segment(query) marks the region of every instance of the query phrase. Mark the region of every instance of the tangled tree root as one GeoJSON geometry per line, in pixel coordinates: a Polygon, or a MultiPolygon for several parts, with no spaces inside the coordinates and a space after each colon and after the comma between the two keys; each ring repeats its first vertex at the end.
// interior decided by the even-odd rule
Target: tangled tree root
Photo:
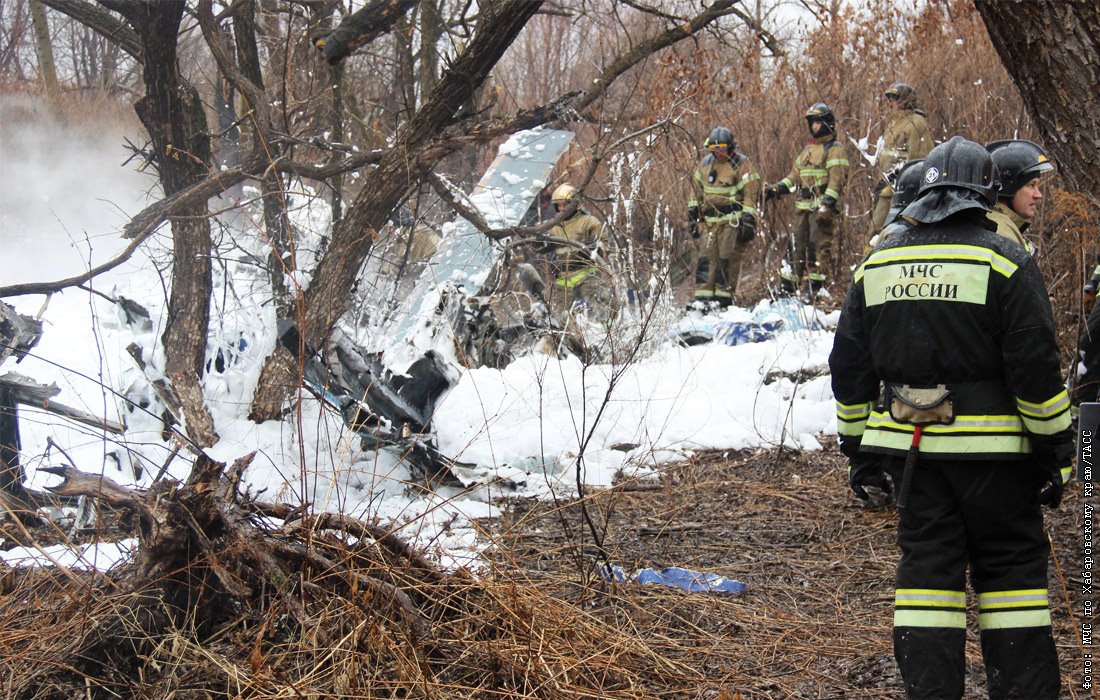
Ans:
{"type": "Polygon", "coordinates": [[[70,496],[86,495],[136,515],[138,544],[133,560],[107,573],[75,572],[64,568],[7,570],[0,580],[0,644],[9,651],[0,694],[13,698],[404,697],[517,697],[533,696],[594,697],[641,685],[629,669],[652,669],[657,661],[578,608],[532,588],[489,576],[478,582],[466,572],[446,573],[384,528],[341,515],[305,513],[252,500],[238,492],[239,478],[251,459],[250,455],[228,468],[201,456],[187,482],[139,492],[70,468],[51,468],[64,479],[53,491],[70,496]]]}

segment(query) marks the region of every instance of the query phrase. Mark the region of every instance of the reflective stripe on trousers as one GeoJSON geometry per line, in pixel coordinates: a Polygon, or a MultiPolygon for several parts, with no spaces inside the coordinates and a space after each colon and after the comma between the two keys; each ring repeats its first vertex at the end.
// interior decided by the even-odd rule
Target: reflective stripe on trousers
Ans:
{"type": "MultiPolygon", "coordinates": [[[[894,624],[895,653],[909,698],[962,698],[965,671],[966,597],[967,568],[977,597],[979,628],[991,699],[1026,698],[1033,700],[1057,700],[1060,687],[1058,660],[1051,632],[1046,570],[1049,548],[1037,495],[1044,475],[1029,458],[985,461],[922,457],[913,474],[909,506],[899,512],[898,541],[902,554],[897,573],[894,624]]],[[[905,463],[901,457],[887,457],[882,462],[898,484],[905,463]]]]}

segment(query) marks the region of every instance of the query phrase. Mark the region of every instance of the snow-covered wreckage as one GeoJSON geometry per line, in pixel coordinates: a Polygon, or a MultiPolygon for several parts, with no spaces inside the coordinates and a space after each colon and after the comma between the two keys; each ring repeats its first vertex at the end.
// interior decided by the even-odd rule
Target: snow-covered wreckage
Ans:
{"type": "MultiPolygon", "coordinates": [[[[389,261],[377,256],[366,264],[363,275],[377,279],[365,289],[357,306],[373,311],[370,315],[344,319],[332,332],[323,348],[305,348],[306,357],[301,357],[304,384],[327,405],[340,412],[348,426],[361,436],[363,449],[394,451],[410,465],[412,474],[432,484],[462,485],[471,467],[440,453],[433,442],[431,421],[436,400],[453,384],[463,366],[503,366],[543,338],[555,338],[550,342],[580,351],[584,346],[540,301],[530,276],[512,282],[507,261],[508,241],[491,238],[473,222],[461,216],[443,226],[437,250],[396,293],[385,274],[389,261]],[[511,284],[520,286],[534,298],[535,313],[499,313],[501,292],[511,284]]],[[[480,226],[502,232],[521,225],[537,207],[539,194],[547,187],[555,165],[572,140],[573,132],[541,128],[516,133],[499,147],[497,155],[469,195],[461,195],[465,211],[480,219],[480,226]]],[[[287,323],[279,328],[279,341],[294,353],[303,348],[293,324],[287,323]]]]}

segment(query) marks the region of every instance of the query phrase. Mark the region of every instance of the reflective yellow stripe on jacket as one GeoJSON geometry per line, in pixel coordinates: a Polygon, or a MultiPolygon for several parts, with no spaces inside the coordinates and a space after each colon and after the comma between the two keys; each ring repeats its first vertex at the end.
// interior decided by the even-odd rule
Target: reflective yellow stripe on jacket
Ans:
{"type": "Polygon", "coordinates": [[[700,216],[706,223],[737,225],[743,212],[754,214],[760,187],[760,176],[750,160],[742,154],[734,152],[729,159],[716,159],[713,154],[707,156],[698,164],[691,179],[692,191],[689,207],[697,208],[700,216]]]}
{"type": "Polygon", "coordinates": [[[1016,398],[1017,408],[1022,417],[1023,423],[1030,433],[1038,435],[1053,435],[1069,428],[1071,424],[1070,401],[1067,391],[1063,390],[1047,401],[1040,403],[1032,403],[1016,398]]]}
{"type": "Polygon", "coordinates": [[[876,251],[857,269],[853,276],[853,282],[859,282],[869,269],[888,264],[927,261],[934,263],[941,261],[968,261],[987,264],[989,268],[1005,277],[1011,277],[1019,267],[1005,257],[990,249],[978,246],[956,244],[940,245],[931,245],[909,246],[876,251]]]}
{"type": "MultiPolygon", "coordinates": [[[[958,415],[951,424],[924,426],[919,447],[921,454],[944,457],[971,454],[1030,454],[1032,449],[1020,415],[958,415]]],[[[871,410],[862,441],[862,447],[904,454],[911,445],[914,425],[895,422],[888,412],[871,410]]]]}
{"type": "Polygon", "coordinates": [[[837,400],[836,405],[837,426],[839,435],[857,437],[863,435],[873,404],[869,402],[851,405],[845,405],[837,400]]]}
{"type": "Polygon", "coordinates": [[[596,267],[587,267],[567,277],[562,277],[555,280],[555,285],[568,288],[574,288],[590,276],[598,271],[596,267]]]}

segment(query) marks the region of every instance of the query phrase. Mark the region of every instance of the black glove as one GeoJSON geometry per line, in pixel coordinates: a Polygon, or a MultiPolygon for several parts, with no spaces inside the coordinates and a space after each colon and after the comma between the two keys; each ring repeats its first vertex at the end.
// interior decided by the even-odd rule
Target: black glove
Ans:
{"type": "Polygon", "coordinates": [[[764,201],[767,202],[781,195],[778,184],[773,184],[765,187],[764,192],[764,201]]]}
{"type": "Polygon", "coordinates": [[[825,222],[831,222],[836,212],[837,201],[832,197],[827,195],[822,198],[817,214],[819,218],[825,222]]]}
{"type": "Polygon", "coordinates": [[[1059,475],[1056,479],[1050,480],[1040,493],[1039,500],[1040,504],[1048,506],[1052,509],[1057,509],[1061,502],[1065,486],[1059,475]]]}
{"type": "Polygon", "coordinates": [[[1046,480],[1043,484],[1040,491],[1039,498],[1040,504],[1048,506],[1052,509],[1057,509],[1063,497],[1065,486],[1060,468],[1051,468],[1046,470],[1046,480]]]}
{"type": "Polygon", "coordinates": [[[1071,441],[1051,446],[1033,441],[1036,462],[1042,472],[1043,478],[1040,489],[1039,503],[1054,509],[1059,507],[1064,491],[1066,483],[1063,479],[1062,468],[1071,466],[1075,450],[1075,444],[1071,441]]]}
{"type": "Polygon", "coordinates": [[[700,235],[698,224],[698,222],[694,220],[690,220],[688,226],[688,230],[690,235],[692,239],[698,239],[700,235]]]}
{"type": "Polygon", "coordinates": [[[700,219],[698,206],[689,206],[687,211],[688,217],[689,222],[696,222],[700,219]]]}
{"type": "Polygon", "coordinates": [[[856,496],[860,498],[863,506],[873,508],[881,508],[893,502],[893,485],[890,477],[876,458],[865,455],[861,455],[849,462],[848,473],[849,483],[856,496]]]}
{"type": "Polygon", "coordinates": [[[756,225],[755,218],[752,214],[744,213],[741,217],[737,235],[737,242],[742,243],[747,243],[755,238],[756,232],[756,225]]]}

